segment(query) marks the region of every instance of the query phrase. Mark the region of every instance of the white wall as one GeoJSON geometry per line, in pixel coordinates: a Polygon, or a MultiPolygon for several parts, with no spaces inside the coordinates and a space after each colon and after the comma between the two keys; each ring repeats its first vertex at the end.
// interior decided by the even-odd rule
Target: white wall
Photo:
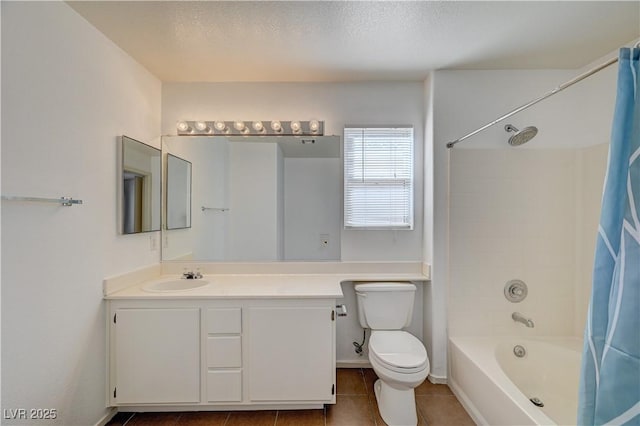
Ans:
{"type": "Polygon", "coordinates": [[[228,226],[228,258],[237,261],[252,261],[258,260],[270,261],[282,259],[282,231],[279,210],[281,210],[283,186],[282,176],[282,152],[278,144],[254,142],[230,143],[229,203],[228,226]]]}
{"type": "MultiPolygon", "coordinates": [[[[561,148],[583,147],[600,144],[609,139],[612,120],[612,109],[615,99],[616,66],[612,66],[470,138],[456,145],[456,149],[506,148],[509,134],[503,128],[509,123],[520,129],[532,125],[538,126],[539,131],[534,144],[523,145],[520,149],[561,148]]],[[[493,71],[439,71],[435,73],[436,145],[440,147],[484,125],[511,110],[547,92],[581,73],[584,70],[497,70],[493,71]]]]}
{"type": "Polygon", "coordinates": [[[229,213],[215,210],[202,210],[202,206],[212,208],[229,208],[230,143],[224,139],[213,139],[205,137],[192,137],[188,139],[188,144],[184,137],[166,137],[163,141],[163,149],[192,163],[191,211],[191,228],[163,231],[163,259],[169,260],[174,259],[207,259],[228,260],[228,229],[229,213]]]}
{"type": "Polygon", "coordinates": [[[285,255],[285,196],[284,192],[285,182],[285,173],[284,169],[285,165],[285,159],[282,147],[278,145],[276,161],[276,216],[277,224],[276,224],[277,259],[283,260],[285,255]]]}
{"type": "Polygon", "coordinates": [[[166,181],[166,228],[181,229],[191,226],[191,164],[173,156],[167,156],[166,181]]]}
{"type": "Polygon", "coordinates": [[[284,216],[285,260],[340,260],[340,236],[342,225],[342,178],[342,162],[340,158],[286,158],[284,167],[285,177],[284,182],[285,212],[284,216]],[[321,243],[321,235],[328,236],[326,245],[321,243]]]}
{"type": "MultiPolygon", "coordinates": [[[[423,299],[423,339],[431,365],[430,380],[435,381],[443,381],[446,375],[446,354],[442,347],[447,335],[446,322],[446,304],[441,302],[446,300],[446,280],[442,279],[439,271],[447,271],[441,268],[435,270],[435,286],[433,277],[434,269],[429,270],[432,280],[424,286],[423,299]]],[[[434,228],[436,221],[434,199],[434,175],[435,171],[434,148],[434,83],[433,74],[429,74],[424,82],[425,116],[425,143],[423,160],[424,170],[424,213],[423,246],[423,265],[430,267],[434,264],[434,259],[440,257],[440,253],[434,253],[434,243],[436,239],[436,233],[442,234],[442,223],[440,229],[434,228]]]]}
{"type": "Polygon", "coordinates": [[[150,237],[158,239],[158,233],[123,236],[116,233],[116,158],[117,136],[124,134],[159,147],[161,83],[62,2],[2,2],[2,194],[51,197],[66,195],[85,200],[82,206],[66,207],[36,203],[2,202],[2,408],[56,408],[59,419],[38,424],[88,425],[97,423],[105,414],[105,317],[102,289],[102,278],[159,262],[159,251],[150,251],[150,237]]]}
{"type": "Polygon", "coordinates": [[[341,231],[341,260],[401,260],[422,261],[423,213],[423,185],[424,95],[422,82],[368,82],[360,83],[163,83],[162,104],[162,120],[163,134],[176,134],[175,122],[184,119],[231,120],[274,119],[287,120],[294,119],[305,120],[316,118],[325,121],[325,134],[342,135],[345,124],[410,124],[414,126],[415,142],[415,226],[413,231],[341,231]]]}

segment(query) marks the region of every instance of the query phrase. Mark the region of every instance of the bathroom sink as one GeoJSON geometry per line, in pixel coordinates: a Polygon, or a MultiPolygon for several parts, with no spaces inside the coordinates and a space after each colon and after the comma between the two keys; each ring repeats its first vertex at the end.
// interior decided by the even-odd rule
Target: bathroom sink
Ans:
{"type": "Polygon", "coordinates": [[[209,281],[202,279],[167,279],[169,280],[155,281],[145,285],[141,288],[145,291],[150,292],[175,292],[195,289],[208,285],[209,281]]]}

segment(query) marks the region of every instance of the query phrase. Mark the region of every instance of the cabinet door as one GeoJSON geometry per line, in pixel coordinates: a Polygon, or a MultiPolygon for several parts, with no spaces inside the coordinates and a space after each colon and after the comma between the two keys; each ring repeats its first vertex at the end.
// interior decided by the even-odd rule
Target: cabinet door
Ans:
{"type": "Polygon", "coordinates": [[[112,324],[115,335],[115,382],[113,390],[117,404],[130,403],[197,403],[200,399],[200,310],[196,307],[182,309],[117,309],[115,323],[112,324]]]}
{"type": "Polygon", "coordinates": [[[333,397],[333,379],[335,370],[334,359],[334,324],[331,307],[255,307],[249,309],[249,392],[251,401],[330,401],[333,397]]]}

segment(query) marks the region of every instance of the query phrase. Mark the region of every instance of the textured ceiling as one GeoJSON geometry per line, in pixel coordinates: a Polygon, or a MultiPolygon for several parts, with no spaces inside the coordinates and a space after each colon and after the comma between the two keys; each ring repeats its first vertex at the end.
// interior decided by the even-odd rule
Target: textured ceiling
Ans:
{"type": "Polygon", "coordinates": [[[68,3],[86,19],[163,81],[343,81],[366,80],[421,80],[432,69],[502,69],[579,68],[640,36],[640,2],[588,1],[493,2],[475,1],[370,2],[260,1],[255,2],[185,1],[73,1],[68,3]]]}

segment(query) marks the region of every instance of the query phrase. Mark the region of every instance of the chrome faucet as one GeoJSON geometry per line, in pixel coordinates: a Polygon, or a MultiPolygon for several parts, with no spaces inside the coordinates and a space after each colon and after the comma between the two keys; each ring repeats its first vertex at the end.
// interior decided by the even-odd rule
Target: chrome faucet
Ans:
{"type": "Polygon", "coordinates": [[[199,279],[204,278],[199,270],[196,270],[196,272],[190,271],[186,271],[186,269],[184,273],[183,271],[182,278],[185,279],[199,279]]]}
{"type": "Polygon", "coordinates": [[[534,327],[534,323],[532,319],[528,318],[517,312],[512,313],[512,319],[516,322],[518,322],[522,323],[527,327],[532,328],[534,327]]]}

